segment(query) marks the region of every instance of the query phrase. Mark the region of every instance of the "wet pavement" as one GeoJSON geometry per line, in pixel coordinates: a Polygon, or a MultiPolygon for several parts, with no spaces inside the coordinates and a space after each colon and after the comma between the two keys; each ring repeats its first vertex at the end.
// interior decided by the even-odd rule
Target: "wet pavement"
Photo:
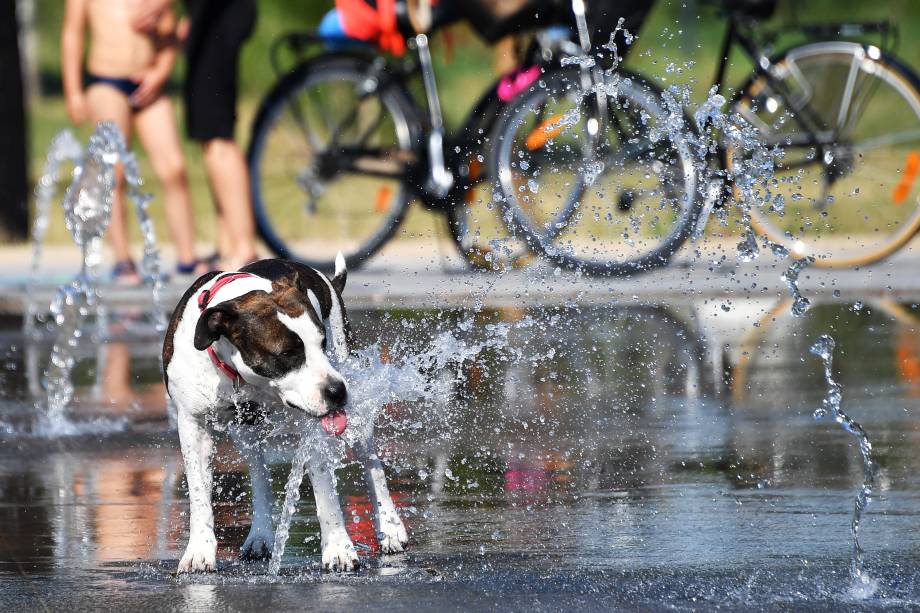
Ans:
{"type": "MultiPolygon", "coordinates": [[[[764,253],[755,262],[740,262],[737,255],[738,237],[709,237],[687,244],[667,266],[641,275],[618,278],[599,278],[559,271],[550,263],[536,262],[527,267],[498,274],[473,271],[467,267],[451,245],[434,242],[398,242],[357,270],[350,270],[347,297],[351,308],[472,308],[478,305],[501,308],[528,305],[560,306],[574,301],[582,305],[664,303],[685,300],[687,296],[710,300],[773,298],[788,292],[782,274],[791,261],[764,253]]],[[[920,244],[915,240],[882,262],[851,269],[826,269],[810,266],[803,271],[798,282],[806,296],[817,299],[840,298],[854,300],[883,295],[903,301],[920,301],[920,276],[914,274],[920,264],[920,244]]],[[[0,249],[0,286],[9,288],[0,292],[0,313],[21,314],[26,300],[31,257],[27,249],[0,249]]],[[[73,247],[49,247],[43,255],[40,282],[31,290],[39,304],[50,303],[60,283],[67,281],[76,273],[73,247]]],[[[104,283],[100,291],[107,305],[135,308],[147,305],[151,294],[146,288],[104,283]]],[[[163,288],[165,304],[176,303],[192,279],[175,278],[163,288]]]]}
{"type": "MultiPolygon", "coordinates": [[[[379,556],[358,467],[349,464],[338,473],[344,510],[365,567],[342,576],[319,571],[319,527],[307,482],[279,577],[269,577],[264,563],[244,564],[235,559],[249,526],[248,487],[244,467],[227,440],[222,442],[216,464],[215,497],[220,573],[177,577],[173,574],[186,541],[188,507],[177,437],[169,431],[154,339],[144,335],[142,317],[116,315],[107,343],[88,344],[74,374],[79,388],[73,419],[127,420],[122,431],[48,440],[28,435],[37,381],[48,343],[24,343],[11,316],[0,336],[0,382],[0,610],[117,610],[459,610],[762,609],[828,610],[920,608],[920,308],[895,301],[818,303],[803,320],[788,315],[788,304],[738,299],[728,303],[680,302],[619,307],[510,308],[461,311],[352,311],[359,346],[377,342],[386,362],[428,349],[439,331],[447,330],[468,344],[496,337],[473,357],[424,374],[447,382],[450,393],[386,405],[377,437],[398,507],[410,531],[409,552],[379,556]],[[861,532],[869,574],[878,584],[868,599],[849,592],[850,517],[862,474],[857,446],[836,424],[813,420],[825,392],[820,362],[807,351],[814,338],[827,331],[837,339],[836,375],[844,387],[843,408],[869,431],[879,472],[861,532]]],[[[284,449],[276,452],[273,473],[277,513],[287,472],[284,449]]]]}

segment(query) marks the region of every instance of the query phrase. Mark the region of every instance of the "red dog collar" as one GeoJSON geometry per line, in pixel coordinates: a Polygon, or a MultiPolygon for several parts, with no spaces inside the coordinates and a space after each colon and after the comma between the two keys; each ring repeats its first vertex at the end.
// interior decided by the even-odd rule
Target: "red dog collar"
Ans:
{"type": "MultiPolygon", "coordinates": [[[[254,275],[247,273],[232,273],[218,278],[212,286],[198,295],[198,305],[201,312],[207,309],[208,305],[217,292],[223,287],[238,279],[253,277],[254,275]]],[[[239,389],[245,382],[239,372],[229,364],[221,359],[217,354],[212,344],[206,350],[213,364],[231,380],[235,389],[239,389]]]]}

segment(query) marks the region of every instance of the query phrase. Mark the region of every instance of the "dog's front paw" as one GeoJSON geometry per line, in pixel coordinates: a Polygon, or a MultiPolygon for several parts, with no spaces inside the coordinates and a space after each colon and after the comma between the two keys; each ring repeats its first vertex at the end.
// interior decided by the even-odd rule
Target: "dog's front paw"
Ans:
{"type": "Polygon", "coordinates": [[[381,552],[387,554],[400,552],[404,550],[408,542],[407,532],[401,519],[395,511],[388,513],[381,513],[377,535],[380,546],[381,552]]]}
{"type": "Polygon", "coordinates": [[[359,565],[358,558],[355,548],[350,538],[346,532],[342,529],[341,534],[335,534],[325,541],[322,547],[322,562],[324,570],[337,571],[351,571],[356,569],[359,565]]]}
{"type": "Polygon", "coordinates": [[[190,541],[183,556],[180,561],[178,569],[178,573],[199,572],[213,572],[216,568],[216,541],[213,537],[190,540],[190,541]]]}
{"type": "Polygon", "coordinates": [[[271,558],[274,544],[274,536],[270,530],[259,529],[253,525],[241,549],[240,558],[245,561],[265,560],[271,558]]]}

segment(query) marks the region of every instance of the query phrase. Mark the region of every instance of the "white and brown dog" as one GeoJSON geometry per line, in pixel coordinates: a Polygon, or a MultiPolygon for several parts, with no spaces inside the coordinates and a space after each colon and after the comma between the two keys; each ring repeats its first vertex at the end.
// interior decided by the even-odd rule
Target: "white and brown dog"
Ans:
{"type": "MultiPolygon", "coordinates": [[[[287,260],[262,260],[234,272],[213,272],[200,277],[185,293],[174,312],[164,340],[163,361],[167,390],[177,409],[178,431],[185,464],[190,503],[190,539],[179,565],[179,572],[215,570],[216,546],[211,502],[213,441],[210,421],[227,425],[249,468],[252,491],[252,526],[240,553],[245,560],[270,557],[273,544],[272,501],[269,473],[264,460],[259,419],[251,419],[252,412],[276,409],[300,411],[314,418],[329,435],[340,436],[347,426],[348,384],[334,366],[348,356],[347,316],[341,296],[346,280],[345,259],[339,254],[332,279],[313,269],[287,260]]],[[[351,570],[357,565],[356,551],[346,530],[335,484],[334,463],[320,454],[312,454],[307,467],[315,495],[321,530],[322,562],[326,569],[351,570]]],[[[374,450],[371,429],[353,447],[362,464],[376,514],[375,524],[383,553],[401,552],[407,542],[407,533],[389,494],[382,465],[374,450]]]]}

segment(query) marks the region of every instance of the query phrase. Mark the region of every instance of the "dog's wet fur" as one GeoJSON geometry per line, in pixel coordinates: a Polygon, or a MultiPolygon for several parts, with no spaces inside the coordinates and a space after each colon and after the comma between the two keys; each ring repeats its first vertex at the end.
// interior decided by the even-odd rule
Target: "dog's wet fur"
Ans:
{"type": "MultiPolygon", "coordinates": [[[[211,288],[228,273],[209,273],[196,280],[179,301],[169,325],[163,347],[164,380],[177,410],[177,420],[189,487],[191,527],[188,546],[178,571],[214,571],[216,551],[211,504],[211,456],[214,448],[209,422],[224,420],[248,464],[253,488],[253,525],[240,553],[245,560],[269,557],[273,538],[271,522],[271,489],[261,447],[260,419],[239,419],[240,409],[252,416],[268,410],[288,410],[322,419],[325,430],[338,434],[345,427],[347,410],[347,384],[335,366],[347,358],[350,333],[342,296],[347,276],[344,259],[339,255],[333,277],[292,261],[274,259],[256,262],[239,270],[250,275],[225,283],[211,296],[211,288]],[[211,359],[206,350],[212,347],[219,360],[241,374],[238,380],[227,375],[211,359]],[[236,406],[236,420],[226,408],[229,400],[236,406]],[[204,294],[204,309],[199,309],[199,298],[204,294]]],[[[348,571],[357,565],[357,555],[345,528],[334,484],[333,466],[316,452],[308,464],[321,521],[323,567],[348,571]]],[[[408,537],[390,497],[381,464],[374,451],[371,432],[359,436],[354,450],[363,463],[376,513],[376,523],[383,553],[402,551],[408,537]]]]}

